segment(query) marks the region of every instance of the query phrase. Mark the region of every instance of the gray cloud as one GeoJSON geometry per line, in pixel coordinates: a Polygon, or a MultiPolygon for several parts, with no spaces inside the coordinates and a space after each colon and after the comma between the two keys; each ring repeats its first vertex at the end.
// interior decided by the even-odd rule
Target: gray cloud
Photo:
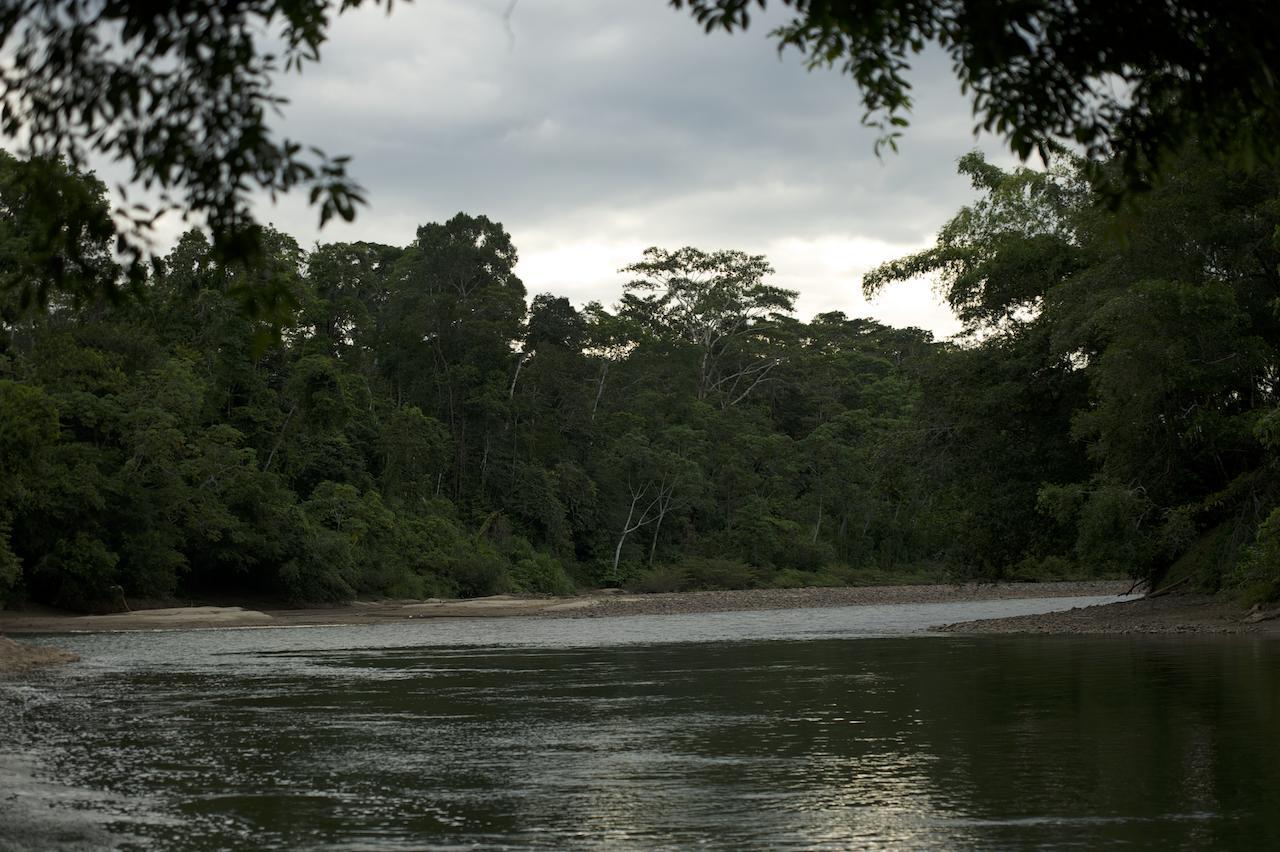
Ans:
{"type": "MultiPolygon", "coordinates": [[[[925,54],[912,75],[918,102],[900,154],[873,155],[874,132],[860,126],[861,109],[853,83],[834,72],[807,72],[797,54],[779,56],[766,36],[770,21],[758,21],[749,34],[708,36],[661,0],[522,0],[505,22],[506,0],[440,0],[397,6],[391,17],[367,9],[338,18],[320,64],[281,82],[292,102],[279,125],[283,134],[354,156],[353,171],[371,195],[356,224],[315,229],[315,215],[298,197],[262,207],[262,216],[304,240],[370,239],[401,245],[411,239],[416,224],[444,219],[459,210],[490,215],[507,225],[523,255],[521,272],[533,292],[550,288],[579,300],[615,298],[620,282],[615,269],[651,244],[691,244],[771,253],[781,284],[802,289],[801,309],[844,309],[951,331],[955,322],[929,297],[927,285],[915,287],[905,306],[860,301],[857,277],[868,265],[922,245],[973,192],[955,173],[955,159],[975,146],[971,116],[942,55],[925,54]]],[[[1007,160],[988,139],[980,146],[1007,160]]]]}

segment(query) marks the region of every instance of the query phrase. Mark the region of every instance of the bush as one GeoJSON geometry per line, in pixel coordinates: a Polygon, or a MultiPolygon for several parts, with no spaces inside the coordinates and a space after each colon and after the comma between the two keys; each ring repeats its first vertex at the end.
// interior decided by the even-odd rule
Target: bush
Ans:
{"type": "Polygon", "coordinates": [[[20,585],[22,574],[20,561],[10,548],[8,542],[8,532],[4,520],[0,517],[0,608],[15,597],[20,585]]]}
{"type": "Polygon", "coordinates": [[[1244,550],[1231,577],[1232,583],[1241,590],[1247,604],[1280,601],[1280,508],[1276,508],[1259,527],[1254,544],[1244,550]]]}
{"type": "Polygon", "coordinates": [[[718,558],[694,558],[686,561],[683,566],[685,571],[688,590],[740,589],[759,587],[761,585],[759,573],[749,565],[738,560],[718,558]]]}
{"type": "Polygon", "coordinates": [[[773,556],[773,562],[778,568],[807,572],[816,572],[834,561],[835,557],[833,548],[825,542],[812,542],[800,539],[788,542],[785,547],[780,548],[773,556]]]}
{"type": "Polygon", "coordinates": [[[501,557],[484,547],[478,545],[476,549],[456,555],[450,560],[446,568],[445,575],[452,584],[457,597],[481,597],[505,592],[509,590],[508,580],[501,557]]]}
{"type": "Polygon", "coordinates": [[[544,553],[534,553],[513,560],[509,573],[511,584],[515,590],[526,593],[560,595],[572,595],[575,590],[574,584],[559,561],[544,553]]]}
{"type": "Polygon", "coordinates": [[[642,593],[665,593],[681,591],[684,587],[685,581],[685,573],[676,567],[662,566],[642,573],[634,582],[628,585],[630,589],[642,593]]]}
{"type": "Polygon", "coordinates": [[[389,583],[382,591],[385,596],[394,599],[400,599],[421,600],[430,597],[434,597],[425,578],[414,574],[405,573],[398,576],[389,583]]]}
{"type": "Polygon", "coordinates": [[[788,568],[776,572],[770,580],[770,584],[773,588],[784,589],[803,588],[810,585],[813,575],[804,571],[788,568]]]}
{"type": "Polygon", "coordinates": [[[1006,579],[1016,582],[1040,582],[1079,579],[1089,579],[1093,576],[1080,568],[1073,560],[1061,556],[1052,555],[1039,558],[1027,556],[1009,571],[1006,579]]]}
{"type": "Polygon", "coordinates": [[[36,567],[33,579],[43,598],[58,607],[82,611],[89,611],[119,599],[118,568],[119,557],[100,540],[84,533],[77,533],[73,539],[60,539],[52,552],[43,558],[36,567]]]}
{"type": "Polygon", "coordinates": [[[308,525],[308,534],[302,540],[304,545],[300,553],[281,564],[277,574],[280,594],[290,603],[296,605],[311,603],[336,603],[353,599],[356,591],[348,580],[355,573],[351,544],[342,534],[308,525]]]}
{"type": "Polygon", "coordinates": [[[688,559],[676,566],[665,566],[642,573],[626,585],[635,591],[656,592],[716,590],[757,588],[763,585],[760,572],[743,562],[731,559],[694,557],[688,559]]]}

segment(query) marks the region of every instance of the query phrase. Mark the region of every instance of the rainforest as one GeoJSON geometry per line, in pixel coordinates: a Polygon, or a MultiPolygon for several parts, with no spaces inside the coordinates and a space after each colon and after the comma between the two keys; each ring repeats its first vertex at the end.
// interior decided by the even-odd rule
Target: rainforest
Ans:
{"type": "Polygon", "coordinates": [[[144,273],[119,265],[104,185],[58,161],[0,157],[0,600],[98,612],[163,600],[271,599],[297,604],[379,597],[479,596],[501,592],[565,594],[577,587],[621,586],[641,591],[863,584],[914,581],[1124,577],[1266,600],[1280,595],[1280,172],[1182,155],[1149,193],[1119,207],[1093,189],[1080,162],[1061,152],[1044,168],[999,169],[975,153],[959,160],[976,196],[939,231],[935,246],[872,270],[860,284],[870,294],[923,278],[932,282],[966,327],[954,340],[836,313],[797,317],[793,292],[750,250],[650,247],[623,270],[599,270],[620,294],[612,305],[528,292],[516,274],[518,250],[501,224],[477,213],[421,225],[411,244],[340,243],[303,246],[286,234],[264,228],[259,253],[230,259],[193,228],[144,273]]]}

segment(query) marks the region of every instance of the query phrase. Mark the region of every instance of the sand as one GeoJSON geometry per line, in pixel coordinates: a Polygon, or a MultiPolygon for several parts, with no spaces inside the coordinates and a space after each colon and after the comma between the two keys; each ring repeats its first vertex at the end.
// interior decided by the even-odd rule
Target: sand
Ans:
{"type": "MultiPolygon", "coordinates": [[[[779,609],[1122,594],[1130,588],[1124,581],[887,586],[719,591],[638,595],[606,590],[570,597],[496,596],[463,600],[363,601],[328,608],[255,610],[236,606],[198,606],[142,610],[106,615],[81,616],[49,610],[0,612],[0,633],[56,633],[381,623],[425,618],[498,617],[590,618],[779,609]]],[[[1227,598],[1169,595],[1053,613],[952,624],[940,629],[960,633],[1120,634],[1133,633],[1252,633],[1280,636],[1280,610],[1245,610],[1227,598]]],[[[52,648],[23,645],[0,637],[0,672],[14,672],[75,660],[74,655],[52,648]]]]}

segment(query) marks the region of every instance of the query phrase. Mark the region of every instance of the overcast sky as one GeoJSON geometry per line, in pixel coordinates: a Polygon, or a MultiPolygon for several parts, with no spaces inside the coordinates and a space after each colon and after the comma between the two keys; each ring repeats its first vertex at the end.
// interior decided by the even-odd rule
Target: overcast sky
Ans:
{"type": "Polygon", "coordinates": [[[407,245],[420,223],[444,220],[460,210],[502,221],[521,254],[517,271],[529,290],[612,304],[620,293],[619,267],[638,260],[646,246],[732,248],[766,255],[778,272],[772,282],[798,291],[801,317],[832,309],[950,335],[958,325],[925,282],[896,287],[869,304],[860,296],[860,274],[877,263],[929,245],[936,231],[974,192],[955,172],[955,160],[976,146],[1007,162],[996,140],[973,138],[969,105],[960,95],[944,55],[926,56],[912,73],[917,103],[900,153],[874,157],[874,132],[859,126],[860,107],[853,82],[833,72],[808,72],[795,52],[779,57],[761,20],[747,34],[708,36],[688,17],[659,0],[521,0],[506,20],[507,0],[419,0],[393,10],[362,9],[337,18],[319,64],[283,81],[282,90],[292,101],[278,125],[284,135],[353,157],[352,171],[370,195],[355,224],[330,224],[321,232],[301,196],[261,206],[260,216],[304,242],[362,240],[407,245]]]}

